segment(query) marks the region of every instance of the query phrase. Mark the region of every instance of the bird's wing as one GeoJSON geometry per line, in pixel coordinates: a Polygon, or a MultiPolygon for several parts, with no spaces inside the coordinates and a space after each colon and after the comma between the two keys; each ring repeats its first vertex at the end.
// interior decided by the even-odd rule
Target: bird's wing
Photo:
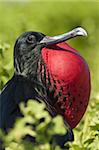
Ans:
{"type": "Polygon", "coordinates": [[[21,76],[15,76],[15,74],[9,82],[8,80],[8,82],[3,89],[0,94],[0,128],[4,129],[5,131],[9,128],[12,127],[16,118],[21,115],[19,107],[19,103],[22,101],[27,102],[28,99],[35,99],[35,98],[37,95],[36,91],[33,89],[33,85],[31,85],[31,83],[27,80],[22,77],[23,76],[19,77],[21,76]]]}
{"type": "MultiPolygon", "coordinates": [[[[13,114],[13,112],[16,107],[16,106],[13,100],[14,100],[15,90],[16,84],[16,80],[14,76],[9,82],[8,80],[8,82],[3,89],[0,94],[0,128],[5,129],[6,127],[6,122],[8,122],[8,127],[9,125],[9,120],[6,119],[9,119],[8,116],[10,117],[11,112],[13,114]]],[[[10,122],[10,124],[12,124],[11,120],[10,122]]],[[[11,116],[13,117],[13,115],[11,116]]],[[[10,119],[12,120],[14,119],[10,119]]]]}

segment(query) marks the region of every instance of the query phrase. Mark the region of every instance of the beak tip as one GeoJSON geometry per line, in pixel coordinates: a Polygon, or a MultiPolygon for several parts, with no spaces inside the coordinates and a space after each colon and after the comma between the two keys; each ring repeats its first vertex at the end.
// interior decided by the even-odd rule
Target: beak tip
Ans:
{"type": "Polygon", "coordinates": [[[82,36],[88,36],[88,34],[86,30],[81,27],[77,27],[79,28],[76,28],[77,32],[77,35],[82,36]]]}

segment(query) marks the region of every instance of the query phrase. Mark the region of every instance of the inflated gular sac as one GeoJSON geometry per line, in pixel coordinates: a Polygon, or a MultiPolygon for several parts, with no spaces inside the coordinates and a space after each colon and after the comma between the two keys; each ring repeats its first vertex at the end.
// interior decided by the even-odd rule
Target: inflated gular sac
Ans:
{"type": "Polygon", "coordinates": [[[64,42],[65,43],[61,43],[54,45],[53,45],[47,48],[43,48],[42,53],[42,57],[46,65],[46,81],[44,82],[49,90],[50,92],[54,91],[52,99],[52,103],[59,113],[63,115],[65,120],[66,120],[71,127],[72,128],[74,128],[79,122],[84,114],[87,107],[89,101],[90,91],[90,74],[88,66],[86,62],[82,56],[80,55],[78,51],[71,47],[66,43],[64,42]],[[50,78],[48,78],[48,75],[50,75],[50,78]],[[50,79],[50,83],[49,85],[49,81],[50,79]],[[56,97],[56,102],[55,100],[56,97]]]}

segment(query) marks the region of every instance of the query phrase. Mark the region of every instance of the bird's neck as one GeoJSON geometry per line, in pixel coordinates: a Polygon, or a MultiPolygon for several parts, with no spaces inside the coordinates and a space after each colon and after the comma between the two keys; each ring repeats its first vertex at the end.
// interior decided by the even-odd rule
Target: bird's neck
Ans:
{"type": "Polygon", "coordinates": [[[14,61],[15,65],[14,63],[15,69],[15,73],[16,75],[20,75],[32,81],[37,77],[40,71],[40,65],[42,61],[41,56],[41,54],[37,53],[32,53],[34,54],[28,53],[28,55],[26,54],[25,56],[25,54],[20,56],[20,57],[15,58],[15,63],[14,61]]]}
{"type": "Polygon", "coordinates": [[[49,100],[48,95],[53,95],[53,90],[52,92],[52,94],[50,90],[49,92],[49,88],[51,87],[51,82],[50,84],[52,77],[51,79],[51,75],[50,75],[47,67],[43,60],[42,55],[38,55],[40,56],[36,58],[35,56],[35,61],[31,62],[31,59],[28,59],[28,63],[24,66],[26,67],[21,74],[18,72],[18,74],[24,77],[28,79],[28,81],[32,83],[33,87],[33,88],[38,94],[38,98],[39,100],[43,100],[46,104],[48,110],[53,117],[56,113],[56,109],[55,111],[53,106],[52,108],[52,98],[51,96],[49,100]]]}

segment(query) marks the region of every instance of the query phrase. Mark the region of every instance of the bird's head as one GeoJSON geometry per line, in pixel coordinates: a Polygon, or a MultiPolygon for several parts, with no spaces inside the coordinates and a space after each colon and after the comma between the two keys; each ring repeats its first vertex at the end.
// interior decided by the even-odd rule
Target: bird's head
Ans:
{"type": "Polygon", "coordinates": [[[32,77],[36,75],[37,71],[37,65],[40,58],[41,60],[41,52],[43,48],[48,47],[51,45],[55,45],[55,44],[63,42],[69,39],[73,38],[77,36],[86,36],[87,34],[85,30],[83,28],[79,27],[78,27],[67,33],[61,35],[50,37],[51,36],[47,36],[39,32],[26,32],[21,35],[16,41],[14,48],[14,61],[15,73],[19,75],[21,75],[27,77],[32,71],[32,77]]]}
{"type": "Polygon", "coordinates": [[[41,50],[43,46],[43,44],[40,44],[40,40],[41,42],[42,40],[45,36],[44,34],[38,32],[34,32],[30,31],[31,32],[26,32],[21,35],[16,41],[14,48],[14,59],[15,73],[18,74],[25,76],[27,76],[27,74],[31,65],[33,66],[32,70],[33,69],[38,61],[38,60],[40,56],[41,50]]]}

